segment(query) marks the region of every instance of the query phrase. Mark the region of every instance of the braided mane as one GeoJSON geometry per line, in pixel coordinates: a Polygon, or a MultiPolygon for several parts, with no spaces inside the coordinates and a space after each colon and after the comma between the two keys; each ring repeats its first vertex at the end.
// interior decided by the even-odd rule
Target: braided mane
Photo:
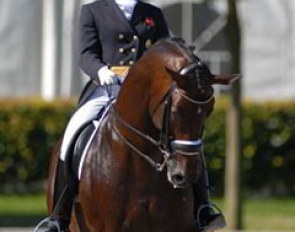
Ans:
{"type": "Polygon", "coordinates": [[[157,49],[157,47],[162,46],[170,47],[170,48],[175,50],[176,48],[176,52],[180,54],[181,56],[186,57],[186,59],[190,62],[198,61],[199,59],[194,53],[195,48],[196,47],[187,45],[184,39],[180,37],[167,37],[169,38],[165,38],[161,39],[154,44],[151,48],[150,50],[157,49]]]}

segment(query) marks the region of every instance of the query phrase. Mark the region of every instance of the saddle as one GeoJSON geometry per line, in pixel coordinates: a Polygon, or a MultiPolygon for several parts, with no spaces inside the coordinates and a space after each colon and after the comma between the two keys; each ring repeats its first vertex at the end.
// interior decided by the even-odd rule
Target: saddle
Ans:
{"type": "Polygon", "coordinates": [[[79,130],[73,138],[70,146],[68,150],[68,154],[66,155],[65,164],[65,178],[68,185],[70,189],[74,192],[76,192],[80,177],[86,154],[95,134],[101,123],[106,117],[108,115],[109,111],[116,99],[112,99],[98,114],[96,118],[85,125],[79,130]]]}
{"type": "Polygon", "coordinates": [[[84,151],[85,150],[87,149],[91,141],[93,136],[92,135],[97,127],[98,125],[98,121],[92,121],[84,126],[78,134],[70,149],[71,151],[72,149],[72,155],[66,163],[67,163],[68,173],[76,179],[79,179],[80,174],[80,165],[84,151]]]}

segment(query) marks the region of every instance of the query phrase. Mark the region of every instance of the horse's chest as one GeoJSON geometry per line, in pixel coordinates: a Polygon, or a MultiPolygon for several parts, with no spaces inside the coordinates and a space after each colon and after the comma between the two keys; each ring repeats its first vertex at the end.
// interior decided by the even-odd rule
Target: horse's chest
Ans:
{"type": "Polygon", "coordinates": [[[185,231],[185,228],[189,223],[188,219],[189,217],[186,212],[187,210],[187,199],[182,199],[182,202],[173,202],[168,199],[142,197],[140,198],[132,199],[128,204],[124,219],[122,225],[123,231],[130,231],[153,232],[164,232],[185,231]]]}

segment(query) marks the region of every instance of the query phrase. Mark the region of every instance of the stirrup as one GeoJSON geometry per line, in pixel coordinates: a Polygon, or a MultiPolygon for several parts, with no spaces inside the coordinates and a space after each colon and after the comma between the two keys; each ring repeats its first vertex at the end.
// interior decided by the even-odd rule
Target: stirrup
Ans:
{"type": "MultiPolygon", "coordinates": [[[[38,232],[43,227],[50,229],[54,228],[58,231],[56,232],[61,232],[61,231],[58,221],[50,217],[47,217],[41,221],[34,229],[33,232],[38,232]]],[[[42,230],[43,232],[43,229],[42,230]]]]}
{"type": "Polygon", "coordinates": [[[201,232],[213,232],[217,230],[225,227],[226,225],[225,219],[219,207],[212,203],[207,203],[209,204],[205,204],[199,207],[197,215],[197,221],[198,227],[201,232]],[[210,208],[207,210],[211,211],[210,210],[214,212],[217,220],[213,223],[208,225],[202,225],[201,222],[201,215],[203,210],[207,208],[210,208]]]}
{"type": "Polygon", "coordinates": [[[33,231],[34,232],[50,232],[51,230],[55,232],[64,232],[64,229],[61,229],[61,227],[59,219],[59,213],[65,201],[66,196],[69,191],[69,189],[68,185],[65,185],[61,194],[60,195],[51,215],[42,220],[35,228],[33,231]]]}

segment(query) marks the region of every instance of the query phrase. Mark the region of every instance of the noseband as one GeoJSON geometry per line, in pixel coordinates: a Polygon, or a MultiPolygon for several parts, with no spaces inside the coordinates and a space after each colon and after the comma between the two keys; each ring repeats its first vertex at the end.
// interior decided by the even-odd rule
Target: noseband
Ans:
{"type": "MultiPolygon", "coordinates": [[[[206,100],[200,101],[193,99],[187,95],[180,89],[174,84],[173,84],[165,95],[163,103],[165,108],[162,118],[162,125],[160,133],[160,138],[161,139],[157,140],[146,134],[145,134],[122,119],[122,117],[112,107],[112,112],[115,119],[116,119],[127,128],[139,136],[148,141],[152,144],[156,146],[163,155],[163,162],[159,163],[155,161],[149,156],[145,154],[141,151],[130,141],[121,134],[116,126],[113,123],[113,128],[118,137],[132,149],[147,161],[158,171],[163,171],[169,158],[174,155],[194,156],[202,154],[203,144],[202,139],[192,140],[173,140],[170,136],[170,120],[172,101],[172,94],[176,92],[187,101],[198,106],[203,105],[207,104],[215,98],[213,92],[206,100]]],[[[192,70],[190,66],[186,71],[180,71],[180,74],[184,75],[192,70]]],[[[193,66],[194,69],[198,66],[193,66]]],[[[200,111],[197,112],[200,113],[200,111]]]]}

